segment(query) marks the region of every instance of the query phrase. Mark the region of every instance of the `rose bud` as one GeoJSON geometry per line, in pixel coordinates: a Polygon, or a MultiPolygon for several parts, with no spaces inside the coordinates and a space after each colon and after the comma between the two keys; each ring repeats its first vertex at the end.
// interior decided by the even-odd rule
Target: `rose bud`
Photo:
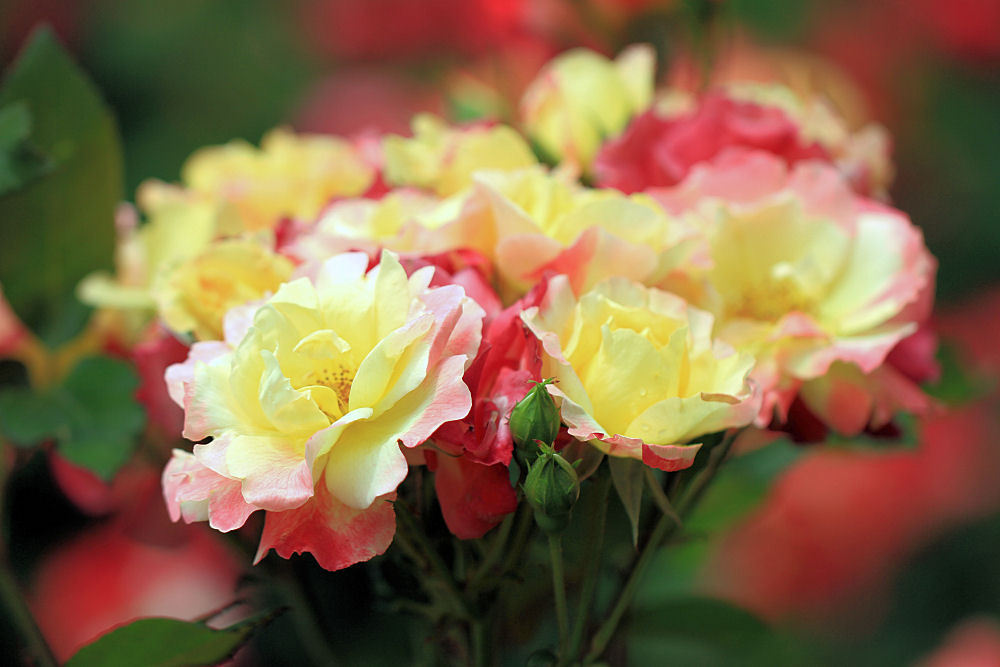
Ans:
{"type": "Polygon", "coordinates": [[[547,379],[537,383],[527,395],[513,407],[509,421],[510,432],[516,444],[523,449],[535,450],[533,443],[538,440],[547,445],[553,445],[561,424],[559,411],[545,386],[552,381],[547,379]]]}
{"type": "Polygon", "coordinates": [[[548,445],[541,445],[541,452],[535,462],[531,464],[523,486],[526,498],[533,509],[536,522],[546,532],[552,534],[561,532],[569,524],[571,511],[580,493],[579,479],[574,467],[548,445]]]}

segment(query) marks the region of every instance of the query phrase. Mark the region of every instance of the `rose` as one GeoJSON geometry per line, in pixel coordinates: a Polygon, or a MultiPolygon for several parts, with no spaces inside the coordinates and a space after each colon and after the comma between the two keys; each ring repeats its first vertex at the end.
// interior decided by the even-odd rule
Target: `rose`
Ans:
{"type": "Polygon", "coordinates": [[[483,311],[456,285],[428,288],[434,268],[419,269],[409,279],[393,253],[385,252],[377,266],[367,272],[368,256],[360,253],[341,254],[324,263],[314,282],[304,277],[285,284],[247,319],[248,309],[234,309],[226,323],[227,341],[196,343],[186,364],[168,369],[168,379],[185,410],[185,437],[197,441],[211,436],[212,442],[195,445],[193,455],[178,450],[164,472],[164,493],[173,519],[204,520],[223,531],[240,527],[254,510],[267,511],[258,560],[272,547],[282,556],[308,550],[326,569],[338,569],[383,552],[393,538],[394,520],[390,499],[407,472],[407,462],[398,444],[415,448],[445,422],[466,416],[472,399],[461,377],[479,346],[483,311]]]}
{"type": "Polygon", "coordinates": [[[561,415],[572,436],[591,443],[609,455],[633,458],[665,471],[679,470],[690,466],[700,445],[688,443],[705,434],[750,423],[760,409],[760,394],[747,378],[754,362],[751,356],[736,352],[724,343],[712,340],[713,316],[688,305],[678,296],[619,278],[606,281],[577,299],[564,276],[553,277],[543,303],[522,313],[522,318],[541,342],[544,351],[541,375],[556,379],[547,389],[561,400],[561,415]]]}

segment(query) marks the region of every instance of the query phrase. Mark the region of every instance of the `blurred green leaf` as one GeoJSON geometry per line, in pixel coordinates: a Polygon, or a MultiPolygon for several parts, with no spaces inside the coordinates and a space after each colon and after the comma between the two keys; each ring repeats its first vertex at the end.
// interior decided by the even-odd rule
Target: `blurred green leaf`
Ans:
{"type": "Polygon", "coordinates": [[[916,449],[920,443],[921,424],[919,420],[911,414],[901,413],[893,417],[892,422],[876,433],[870,433],[866,432],[850,436],[838,434],[831,432],[824,443],[824,447],[848,450],[862,450],[869,449],[883,450],[891,448],[916,449]]]}
{"type": "Polygon", "coordinates": [[[19,102],[0,108],[0,196],[22,187],[50,170],[53,165],[30,143],[31,121],[30,112],[26,104],[19,102]]]}
{"type": "Polygon", "coordinates": [[[4,241],[0,248],[0,277],[7,297],[18,316],[50,346],[65,342],[79,331],[85,321],[82,307],[73,296],[77,282],[92,270],[111,267],[115,237],[114,211],[122,196],[122,166],[121,149],[112,116],[85,74],[75,65],[48,29],[39,29],[6,74],[0,89],[0,105],[3,109],[9,138],[25,140],[24,131],[28,122],[31,145],[52,162],[46,172],[33,180],[21,180],[14,191],[0,189],[0,228],[4,241]]]}
{"type": "Polygon", "coordinates": [[[760,503],[771,489],[777,477],[802,456],[803,449],[787,439],[782,438],[759,449],[733,458],[725,463],[691,516],[685,522],[686,533],[693,534],[717,532],[727,527],[748,513],[760,503]]]}
{"type": "Polygon", "coordinates": [[[167,618],[144,618],[120,627],[101,637],[81,649],[66,663],[67,667],[132,667],[138,665],[149,667],[188,667],[219,664],[232,657],[235,652],[249,640],[253,633],[271,621],[278,613],[270,612],[257,615],[227,628],[217,630],[200,623],[167,618]]]}
{"type": "Polygon", "coordinates": [[[705,4],[720,4],[723,10],[731,12],[737,21],[746,26],[762,37],[775,41],[786,41],[801,35],[815,8],[816,0],[771,0],[764,2],[757,0],[728,0],[723,3],[715,3],[699,0],[705,4]]]}
{"type": "Polygon", "coordinates": [[[654,607],[636,610],[628,629],[628,648],[629,664],[640,665],[658,664],[711,666],[752,665],[776,665],[809,664],[801,649],[789,640],[778,636],[763,622],[750,612],[720,600],[701,597],[685,597],[664,602],[654,607]]]}
{"type": "Polygon", "coordinates": [[[9,387],[0,392],[0,432],[18,446],[29,447],[47,439],[56,437],[60,432],[65,432],[67,424],[51,396],[37,394],[29,387],[9,387]]]}
{"type": "Polygon", "coordinates": [[[936,382],[926,388],[926,392],[931,396],[949,405],[960,405],[983,397],[992,391],[995,380],[991,381],[986,376],[974,374],[961,358],[958,344],[947,341],[942,341],[938,348],[937,359],[941,368],[941,376],[936,382]]]}
{"type": "Polygon", "coordinates": [[[647,576],[636,598],[636,606],[653,605],[692,592],[697,581],[697,575],[709,554],[715,538],[759,506],[773,487],[776,479],[802,456],[804,450],[787,439],[780,439],[757,450],[732,458],[724,464],[694,511],[685,521],[681,538],[658,551],[649,570],[656,575],[647,576]]]}
{"type": "Polygon", "coordinates": [[[43,393],[24,387],[9,387],[0,392],[0,432],[16,444],[23,446],[32,446],[48,439],[56,440],[61,454],[69,460],[90,470],[104,479],[110,479],[132,454],[136,438],[145,423],[144,410],[133,396],[139,382],[132,368],[124,362],[104,357],[94,357],[81,360],[61,385],[43,393]]]}

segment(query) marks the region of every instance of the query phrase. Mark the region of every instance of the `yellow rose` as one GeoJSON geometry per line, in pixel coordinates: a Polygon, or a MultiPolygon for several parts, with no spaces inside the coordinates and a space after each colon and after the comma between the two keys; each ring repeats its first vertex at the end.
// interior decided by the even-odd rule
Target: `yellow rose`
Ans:
{"type": "Polygon", "coordinates": [[[584,291],[606,277],[618,275],[642,282],[658,281],[687,256],[689,230],[677,219],[670,216],[651,198],[641,194],[628,196],[616,190],[586,188],[538,167],[510,172],[483,172],[477,175],[477,196],[485,201],[494,233],[487,247],[479,249],[494,258],[508,297],[523,294],[546,270],[566,274],[577,292],[584,291]]]}
{"type": "Polygon", "coordinates": [[[394,533],[394,514],[389,499],[409,469],[401,447],[417,447],[445,422],[465,417],[472,401],[462,376],[479,348],[483,311],[455,284],[430,289],[431,266],[407,276],[394,254],[384,252],[377,267],[366,271],[370,259],[363,253],[346,253],[327,260],[314,281],[303,277],[285,284],[247,319],[245,307],[237,308],[225,323],[226,341],[198,342],[192,347],[188,361],[167,369],[168,389],[185,410],[184,436],[197,442],[211,436],[211,443],[194,445],[192,454],[177,450],[164,473],[164,493],[173,519],[207,520],[220,531],[238,529],[256,509],[267,512],[258,560],[272,547],[284,556],[308,550],[326,569],[338,569],[385,551],[394,533]]]}
{"type": "Polygon", "coordinates": [[[167,326],[176,332],[185,333],[191,332],[198,340],[221,339],[223,318],[226,312],[235,306],[259,299],[274,291],[292,275],[292,262],[254,241],[245,239],[226,239],[212,244],[201,253],[162,273],[154,285],[153,294],[158,306],[159,315],[167,326]]]}
{"type": "Polygon", "coordinates": [[[637,459],[662,470],[678,470],[690,466],[699,446],[688,444],[705,434],[750,423],[760,410],[760,393],[747,379],[755,360],[712,338],[713,316],[688,305],[678,296],[619,278],[609,279],[577,299],[564,275],[552,278],[541,306],[524,310],[522,318],[544,349],[541,376],[555,378],[556,383],[548,386],[550,393],[562,399],[561,414],[572,436],[593,444],[609,455],[637,459]]]}
{"type": "Polygon", "coordinates": [[[521,118],[528,135],[553,161],[568,162],[586,173],[603,140],[619,135],[633,116],[649,107],[652,101],[655,55],[649,45],[635,45],[626,49],[613,61],[587,49],[574,49],[558,56],[545,66],[526,91],[521,102],[521,118]]]}
{"type": "Polygon", "coordinates": [[[264,136],[259,149],[243,141],[233,141],[225,145],[202,148],[193,154],[182,167],[182,181],[191,190],[234,207],[245,231],[272,229],[284,216],[312,221],[333,198],[358,196],[367,190],[374,178],[374,171],[348,141],[334,136],[297,134],[277,128],[264,136]]]}
{"type": "Polygon", "coordinates": [[[453,128],[432,115],[424,114],[415,117],[412,124],[414,136],[410,138],[390,135],[383,141],[384,169],[387,181],[394,185],[409,185],[431,190],[444,198],[457,193],[471,185],[473,172],[484,169],[515,169],[531,165],[537,162],[529,147],[521,136],[511,128],[502,125],[453,128]]]}

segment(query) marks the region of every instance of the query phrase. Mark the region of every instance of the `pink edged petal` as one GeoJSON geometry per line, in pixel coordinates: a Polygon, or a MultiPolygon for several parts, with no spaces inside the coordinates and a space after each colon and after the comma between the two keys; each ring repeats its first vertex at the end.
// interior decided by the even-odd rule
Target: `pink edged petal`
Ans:
{"type": "Polygon", "coordinates": [[[788,178],[788,188],[801,198],[805,211],[810,215],[833,218],[848,228],[852,228],[857,211],[857,198],[850,188],[848,182],[837,169],[831,165],[816,161],[797,163],[788,178]]]}
{"type": "Polygon", "coordinates": [[[786,337],[809,338],[824,338],[829,336],[816,321],[808,315],[798,311],[793,311],[783,316],[775,325],[773,331],[768,337],[768,341],[777,341],[786,337]]]}
{"type": "Polygon", "coordinates": [[[460,539],[475,539],[481,537],[500,522],[504,516],[517,509],[517,495],[509,480],[509,471],[505,465],[483,465],[470,460],[466,457],[455,457],[429,452],[428,460],[434,458],[435,487],[445,521],[450,531],[460,539]]]}
{"type": "Polygon", "coordinates": [[[227,311],[223,320],[224,343],[234,348],[242,341],[253,322],[253,318],[258,308],[266,302],[268,298],[264,298],[236,306],[227,311]]]}
{"type": "Polygon", "coordinates": [[[316,496],[300,508],[282,512],[268,512],[254,564],[258,563],[271,548],[281,557],[288,558],[297,553],[311,553],[319,565],[325,569],[335,571],[369,559],[385,552],[392,540],[395,530],[394,510],[389,497],[378,498],[366,510],[350,508],[337,500],[319,484],[316,496]]]}
{"type": "MultiPolygon", "coordinates": [[[[439,426],[447,422],[463,418],[468,414],[471,408],[471,394],[463,379],[466,363],[465,356],[453,356],[444,360],[433,380],[434,386],[429,389],[432,399],[421,406],[413,405],[409,408],[417,410],[417,418],[411,422],[405,433],[401,434],[400,441],[407,447],[417,446],[429,438],[439,426]]],[[[418,394],[423,393],[419,388],[403,401],[414,402],[419,400],[418,394]]]]}
{"type": "Polygon", "coordinates": [[[822,376],[829,371],[830,365],[837,361],[853,363],[866,373],[870,373],[880,366],[894,346],[916,330],[917,325],[913,323],[908,324],[888,325],[871,331],[864,335],[835,338],[823,347],[816,349],[807,349],[800,351],[789,351],[780,362],[792,375],[801,379],[810,379],[822,376]]]}
{"type": "Polygon", "coordinates": [[[683,470],[691,466],[701,446],[701,443],[684,446],[670,445],[656,445],[642,444],[642,462],[651,467],[668,472],[683,470]]]}
{"type": "Polygon", "coordinates": [[[208,519],[211,528],[226,532],[241,527],[252,512],[259,509],[245,502],[241,493],[239,481],[226,478],[205,467],[190,454],[181,450],[175,450],[163,473],[162,482],[164,496],[171,520],[177,521],[183,517],[186,523],[208,519]]]}
{"type": "Polygon", "coordinates": [[[487,317],[492,317],[498,314],[503,308],[501,301],[492,287],[480,271],[472,268],[467,268],[456,272],[452,278],[452,282],[462,287],[466,294],[478,304],[485,312],[487,317]]]}
{"type": "Polygon", "coordinates": [[[563,246],[555,240],[536,232],[529,234],[520,234],[503,237],[498,241],[496,249],[496,263],[502,273],[526,291],[541,268],[556,258],[563,250],[563,246]]]}
{"type": "Polygon", "coordinates": [[[241,480],[243,497],[249,503],[268,511],[282,511],[295,508],[306,502],[315,493],[312,472],[302,452],[298,452],[294,446],[290,446],[279,437],[257,436],[235,436],[230,441],[225,453],[226,465],[230,475],[241,480]]]}
{"type": "Polygon", "coordinates": [[[179,406],[185,408],[186,387],[193,382],[195,367],[198,362],[207,363],[233,350],[227,343],[216,341],[195,342],[190,349],[187,358],[183,363],[168,365],[164,377],[170,398],[179,406]]]}
{"type": "Polygon", "coordinates": [[[466,295],[459,285],[447,285],[429,290],[420,296],[420,300],[434,315],[437,329],[428,364],[431,368],[442,358],[457,355],[464,355],[470,363],[478,351],[482,337],[482,327],[485,311],[474,301],[466,295]]]}
{"type": "Polygon", "coordinates": [[[598,227],[590,227],[581,234],[572,245],[561,252],[553,260],[538,268],[531,277],[537,280],[548,272],[567,275],[575,293],[583,293],[602,280],[613,275],[641,282],[652,276],[657,268],[658,256],[651,248],[623,240],[598,227]]]}

